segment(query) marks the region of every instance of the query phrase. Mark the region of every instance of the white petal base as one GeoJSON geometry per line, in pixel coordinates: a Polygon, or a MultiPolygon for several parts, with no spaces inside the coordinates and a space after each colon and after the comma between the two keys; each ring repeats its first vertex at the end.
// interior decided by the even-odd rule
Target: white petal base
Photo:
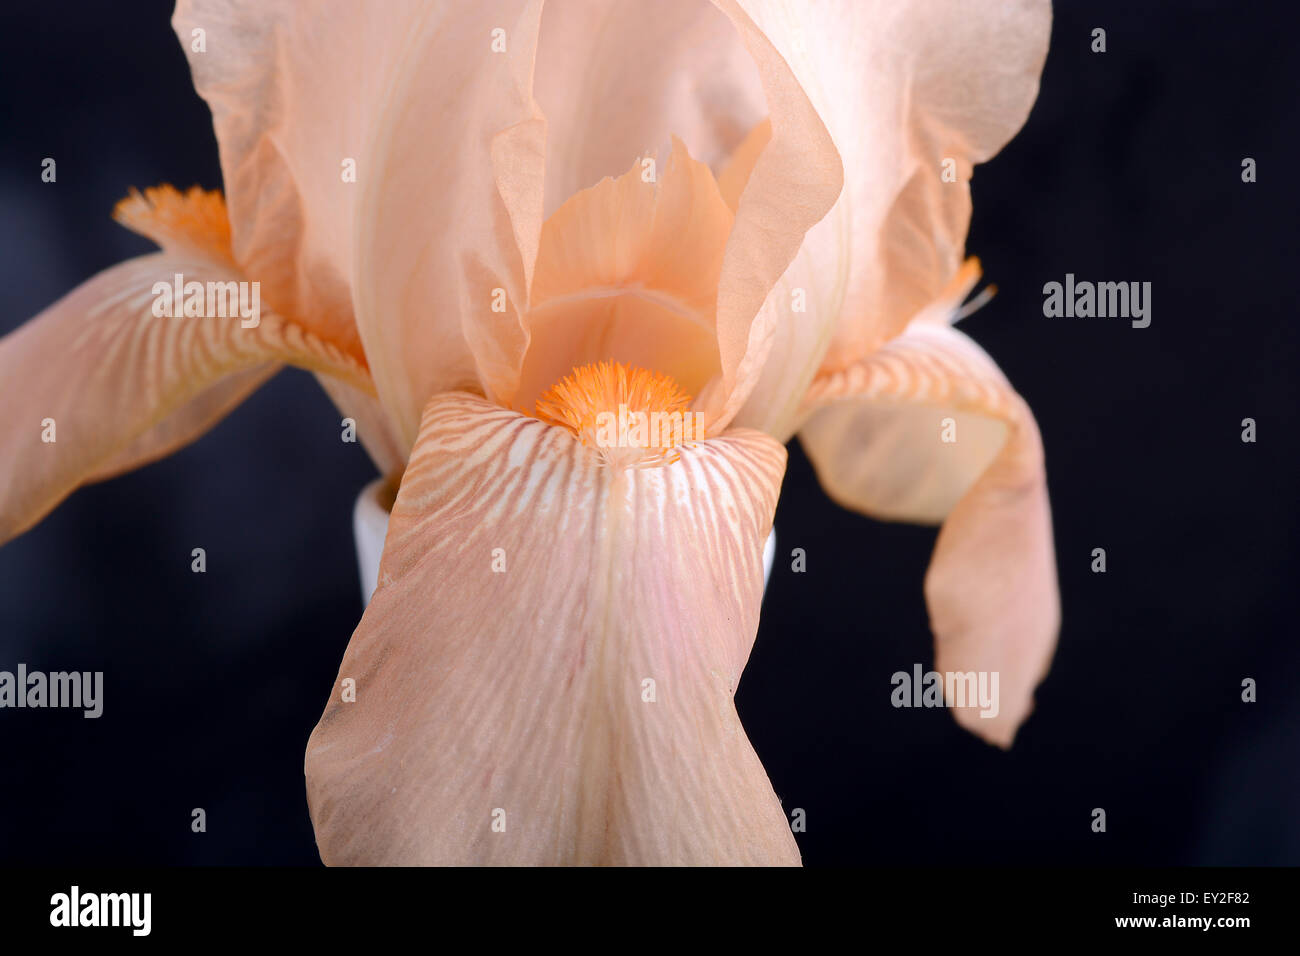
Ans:
{"type": "Polygon", "coordinates": [[[368,606],[370,599],[377,587],[380,563],[390,515],[390,511],[383,502],[385,481],[381,476],[362,489],[355,503],[353,515],[354,536],[357,553],[363,606],[368,606]]]}

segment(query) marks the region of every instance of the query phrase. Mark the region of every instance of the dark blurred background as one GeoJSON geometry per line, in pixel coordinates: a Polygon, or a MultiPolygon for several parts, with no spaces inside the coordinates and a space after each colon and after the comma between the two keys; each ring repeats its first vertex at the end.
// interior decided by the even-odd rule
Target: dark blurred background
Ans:
{"type": "MultiPolygon", "coordinates": [[[[1004,753],[959,730],[945,710],[892,709],[890,674],[934,661],[921,588],[935,530],[875,523],[832,505],[795,442],[777,520],[778,554],[807,550],[807,574],[778,559],[737,707],[786,808],[806,809],[805,863],[957,863],[1300,864],[1300,649],[1297,598],[1297,228],[1295,31],[1281,2],[1060,2],[1040,97],[1022,134],[974,176],[975,214],[969,246],[1001,293],[964,324],[1034,407],[1046,444],[1064,614],[1059,653],[1013,750],[1004,753]],[[1152,282],[1152,323],[1042,317],[1042,285],[1070,271],[1081,279],[1152,282]],[[1092,548],[1106,548],[1108,573],[1090,573],[1092,548]],[[1242,418],[1258,420],[1258,443],[1240,441],[1242,418]],[[1090,52],[1092,28],[1107,29],[1107,53],[1090,52]],[[1257,159],[1258,182],[1241,182],[1242,158],[1257,159]],[[1107,833],[1091,832],[1092,808],[1107,810],[1107,833]],[[1241,702],[1243,678],[1258,681],[1258,702],[1241,702]]],[[[304,792],[302,755],[360,611],[350,508],[374,470],[359,445],[341,444],[336,410],[307,373],[285,371],[196,445],[127,477],[80,490],[33,530],[0,550],[0,669],[104,670],[106,710],[97,721],[73,711],[0,711],[0,863],[316,864],[304,792]],[[207,548],[207,574],[190,573],[190,550],[207,548]],[[192,808],[206,808],[208,833],[191,833],[192,808]]],[[[8,332],[98,270],[154,247],[109,219],[128,186],[222,184],[211,123],[169,25],[170,1],[50,4],[0,14],[0,332],[8,332]],[[57,158],[57,184],[40,182],[43,157],[57,158]]]]}

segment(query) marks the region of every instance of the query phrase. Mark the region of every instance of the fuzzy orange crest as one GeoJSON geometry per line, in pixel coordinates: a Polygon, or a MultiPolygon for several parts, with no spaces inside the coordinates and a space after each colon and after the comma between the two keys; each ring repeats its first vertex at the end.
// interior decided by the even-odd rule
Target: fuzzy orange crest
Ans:
{"type": "Polygon", "coordinates": [[[536,408],[537,418],[569,428],[583,444],[596,450],[606,464],[639,466],[677,460],[669,450],[705,438],[700,414],[689,411],[691,399],[670,376],[616,362],[604,361],[576,368],[537,399],[536,408]]]}
{"type": "Polygon", "coordinates": [[[224,198],[220,191],[206,191],[195,185],[183,193],[168,183],[140,191],[132,189],[129,195],[116,204],[113,215],[115,220],[134,231],[151,239],[164,249],[196,251],[232,263],[231,229],[224,198]]]}

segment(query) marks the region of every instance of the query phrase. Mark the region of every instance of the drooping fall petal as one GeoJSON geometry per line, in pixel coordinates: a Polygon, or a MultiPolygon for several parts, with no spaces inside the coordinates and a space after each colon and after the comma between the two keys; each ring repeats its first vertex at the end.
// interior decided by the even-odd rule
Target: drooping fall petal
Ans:
{"type": "Polygon", "coordinates": [[[321,854],[326,863],[798,863],[798,852],[776,796],[738,720],[732,699],[755,635],[763,585],[762,556],[785,463],[784,449],[760,433],[739,431],[685,448],[672,466],[620,469],[605,466],[569,432],[460,393],[432,399],[390,521],[378,588],[345,654],[331,699],[307,747],[308,796],[321,854]],[[349,681],[356,701],[344,700],[349,681]]]}
{"type": "Polygon", "coordinates": [[[737,0],[785,59],[829,132],[844,164],[845,185],[832,211],[810,230],[798,255],[769,299],[779,337],[751,402],[736,418],[737,424],[762,428],[783,441],[798,426],[787,396],[802,393],[817,372],[806,356],[825,353],[824,367],[831,370],[848,365],[903,329],[914,314],[941,293],[961,262],[970,216],[969,182],[973,165],[991,158],[1022,125],[1035,98],[1050,31],[1051,10],[1048,0],[898,2],[894,0],[835,0],[789,3],[779,0],[737,0]],[[832,334],[822,336],[814,318],[828,311],[840,319],[832,334]]]}
{"type": "MultiPolygon", "coordinates": [[[[168,184],[139,191],[134,190],[113,209],[116,221],[155,242],[166,252],[209,260],[220,269],[239,271],[235,263],[229,217],[222,192],[192,187],[183,193],[168,184]]],[[[315,378],[345,416],[355,420],[358,437],[383,476],[399,472],[406,457],[376,397],[372,381],[358,374],[357,356],[328,341],[319,341],[308,327],[306,336],[296,330],[291,334],[312,343],[303,356],[289,359],[295,364],[304,359],[307,368],[337,369],[343,377],[319,370],[315,378]],[[339,351],[338,361],[321,361],[322,354],[339,351]]],[[[232,374],[203,391],[182,410],[173,413],[138,438],[87,481],[103,480],[167,455],[200,436],[278,369],[276,365],[232,374]]]]}
{"type": "Polygon", "coordinates": [[[189,442],[214,424],[285,361],[336,376],[360,390],[370,388],[367,372],[350,357],[269,311],[262,311],[258,326],[244,329],[241,317],[158,316],[153,313],[155,283],[173,284],[176,273],[189,282],[241,282],[244,277],[216,258],[179,251],[134,258],[98,274],[0,341],[0,377],[11,403],[0,427],[0,543],[26,530],[78,486],[147,463],[189,442]]]}
{"type": "Polygon", "coordinates": [[[827,492],[841,504],[880,519],[943,523],[924,586],[936,643],[936,670],[998,672],[1000,700],[997,716],[981,717],[979,707],[955,707],[956,720],[986,739],[1007,747],[1032,707],[1033,691],[1050,664],[1059,626],[1059,599],[1041,439],[1031,412],[986,353],[960,331],[933,321],[926,313],[911,324],[903,334],[855,365],[816,380],[808,399],[816,407],[799,436],[827,492]]]}

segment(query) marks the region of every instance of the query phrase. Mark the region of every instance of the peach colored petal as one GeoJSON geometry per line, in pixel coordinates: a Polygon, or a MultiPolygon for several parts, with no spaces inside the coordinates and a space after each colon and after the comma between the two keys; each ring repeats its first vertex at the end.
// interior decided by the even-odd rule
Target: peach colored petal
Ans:
{"type": "MultiPolygon", "coordinates": [[[[777,320],[777,344],[764,368],[751,398],[736,416],[734,425],[759,429],[784,442],[792,438],[808,413],[808,390],[819,372],[823,383],[828,379],[829,369],[818,370],[820,349],[810,346],[801,349],[790,344],[790,339],[811,327],[800,325],[789,317],[796,296],[802,297],[804,309],[815,314],[837,314],[841,308],[848,275],[844,263],[831,261],[834,245],[812,242],[801,247],[795,261],[781,278],[764,308],[778,310],[782,317],[777,320]],[[836,281],[829,283],[820,280],[829,275],[837,276],[836,281]]],[[[971,258],[957,273],[938,299],[916,315],[915,321],[955,322],[962,302],[980,276],[978,261],[971,258]]],[[[833,329],[828,325],[821,325],[821,346],[828,344],[833,329]]]]}
{"type": "MultiPolygon", "coordinates": [[[[90,484],[116,477],[167,457],[199,438],[223,419],[263,384],[283,368],[279,362],[271,362],[232,372],[203,389],[193,398],[179,406],[156,424],[141,433],[91,472],[77,481],[76,485],[90,484]]],[[[319,376],[323,381],[329,376],[319,376]]],[[[68,492],[59,495],[60,499],[68,492]]]]}
{"type": "Polygon", "coordinates": [[[858,364],[817,379],[809,398],[818,407],[799,434],[826,491],[844,506],[887,520],[943,522],[925,584],[939,671],[999,673],[1000,705],[996,716],[982,717],[977,707],[955,708],[956,720],[973,732],[1005,748],[1033,707],[1033,691],[1049,666],[1059,630],[1059,598],[1041,439],[1031,412],[986,353],[960,331],[934,322],[928,313],[912,323],[903,334],[858,364]]]}
{"type": "Polygon", "coordinates": [[[736,0],[713,0],[732,21],[757,68],[765,92],[772,137],[758,155],[741,194],[718,288],[717,325],[722,373],[722,410],[715,427],[725,427],[752,395],[775,348],[783,351],[781,362],[808,369],[805,377],[783,376],[770,379],[755,401],[780,403],[801,394],[817,365],[835,316],[827,312],[791,314],[781,311],[782,290],[774,289],[803,244],[805,235],[832,207],[843,186],[844,172],[831,136],[784,57],[736,0]]]}
{"type": "Polygon", "coordinates": [[[741,143],[728,158],[717,179],[719,190],[724,200],[733,213],[737,210],[741,196],[759,157],[770,141],[772,133],[770,120],[766,118],[752,128],[741,143]]]}
{"type": "Polygon", "coordinates": [[[307,795],[322,857],[328,864],[588,864],[798,863],[798,851],[776,796],[737,718],[732,698],[754,639],[763,587],[762,554],[785,464],[784,449],[758,432],[737,432],[687,448],[671,466],[621,470],[602,466],[570,433],[462,393],[432,399],[389,524],[379,586],[347,650],[329,703],[307,746],[307,795]],[[355,681],[355,702],[343,701],[346,680],[355,681]]]}
{"type": "Polygon", "coordinates": [[[152,313],[154,283],[172,283],[178,272],[188,281],[239,282],[243,277],[226,265],[200,255],[175,252],[150,255],[127,261],[98,274],[0,341],[0,375],[12,403],[0,429],[0,543],[29,528],[76,487],[152,461],[196,438],[285,362],[332,375],[363,391],[371,387],[365,369],[338,349],[264,309],[256,328],[242,328],[241,318],[157,317],[152,313]],[[42,441],[46,418],[54,421],[54,442],[42,441]]]}
{"type": "Polygon", "coordinates": [[[697,402],[720,430],[748,397],[779,336],[786,358],[807,374],[774,381],[770,389],[796,405],[824,352],[833,315],[808,316],[791,332],[775,329],[782,316],[763,301],[793,257],[806,231],[832,205],[843,175],[833,145],[790,69],[736,3],[726,0],[714,4],[722,13],[678,0],[651,5],[563,0],[546,7],[538,63],[538,98],[555,133],[548,144],[547,209],[597,176],[620,173],[633,158],[651,153],[671,134],[679,134],[695,154],[718,170],[729,166],[733,178],[742,173],[731,157],[767,112],[778,130],[767,150],[749,142],[750,155],[743,157],[744,184],[752,192],[746,208],[729,198],[738,215],[719,284],[717,315],[721,373],[697,402]]]}
{"type": "Polygon", "coordinates": [[[195,87],[211,108],[231,219],[234,259],[248,276],[263,283],[263,301],[288,318],[360,359],[360,341],[353,317],[353,225],[362,183],[377,173],[361,161],[387,97],[391,66],[426,6],[417,0],[385,0],[381,12],[350,0],[329,0],[308,4],[285,0],[178,0],[172,24],[190,65],[195,87]],[[344,182],[344,161],[356,161],[356,182],[344,182]]]}
{"type": "Polygon", "coordinates": [[[543,13],[536,68],[536,98],[548,121],[545,216],[549,217],[572,195],[607,176],[619,176],[639,157],[656,155],[675,136],[682,138],[694,157],[718,170],[751,127],[768,113],[757,72],[732,23],[705,0],[547,0],[543,13]]]}
{"type": "Polygon", "coordinates": [[[134,189],[114,207],[113,218],[127,228],[154,241],[164,251],[207,258],[226,266],[235,267],[235,259],[231,243],[231,229],[223,195],[220,191],[206,191],[196,185],[183,192],[168,184],[139,190],[134,189]]]}
{"type": "MultiPolygon", "coordinates": [[[[114,208],[114,218],[126,227],[157,242],[165,251],[209,259],[225,268],[235,269],[229,220],[222,193],[194,187],[183,193],[168,185],[134,191],[114,208]]],[[[276,371],[275,366],[233,375],[201,394],[185,411],[176,413],[142,436],[98,473],[86,480],[100,480],[164,456],[198,437],[276,371]]],[[[324,373],[316,378],[343,415],[357,421],[358,437],[382,474],[400,473],[406,455],[369,383],[360,389],[324,373]]]]}
{"type": "Polygon", "coordinates": [[[553,298],[574,295],[595,288],[638,286],[675,299],[686,310],[711,316],[723,252],[733,219],[707,166],[691,157],[682,141],[674,136],[672,155],[652,181],[646,182],[640,160],[616,180],[608,179],[571,197],[544,225],[534,278],[532,304],[534,308],[553,298]]]}
{"type": "Polygon", "coordinates": [[[542,223],[546,124],[531,96],[532,78],[541,0],[503,0],[497,3],[426,3],[395,55],[387,99],[362,153],[361,204],[355,232],[357,321],[379,392],[408,449],[413,444],[425,403],[434,392],[461,387],[503,400],[514,393],[527,340],[520,314],[526,306],[542,223]]]}
{"type": "MultiPolygon", "coordinates": [[[[840,320],[824,360],[828,370],[847,365],[901,330],[916,312],[939,295],[960,264],[970,217],[969,181],[973,165],[992,157],[1022,125],[1035,98],[1049,39],[1051,12],[1049,0],[971,3],[966,0],[900,3],[895,0],[833,0],[793,3],[782,0],[738,0],[787,61],[833,138],[847,177],[835,208],[805,239],[806,266],[784,284],[789,288],[804,288],[817,309],[836,309],[840,320]],[[955,182],[943,182],[944,159],[952,159],[955,182]]],[[[762,427],[770,412],[761,408],[738,417],[738,422],[762,427]]],[[[766,383],[756,391],[761,398],[772,390],[766,383]]],[[[777,346],[775,358],[790,351],[777,346]]]]}
{"type": "Polygon", "coordinates": [[[640,161],[616,180],[608,179],[571,197],[543,226],[526,324],[530,341],[513,407],[530,414],[539,395],[578,365],[613,360],[670,374],[692,396],[719,372],[714,310],[718,279],[733,218],[708,167],[690,157],[683,143],[674,137],[672,154],[650,180],[640,161]]]}

